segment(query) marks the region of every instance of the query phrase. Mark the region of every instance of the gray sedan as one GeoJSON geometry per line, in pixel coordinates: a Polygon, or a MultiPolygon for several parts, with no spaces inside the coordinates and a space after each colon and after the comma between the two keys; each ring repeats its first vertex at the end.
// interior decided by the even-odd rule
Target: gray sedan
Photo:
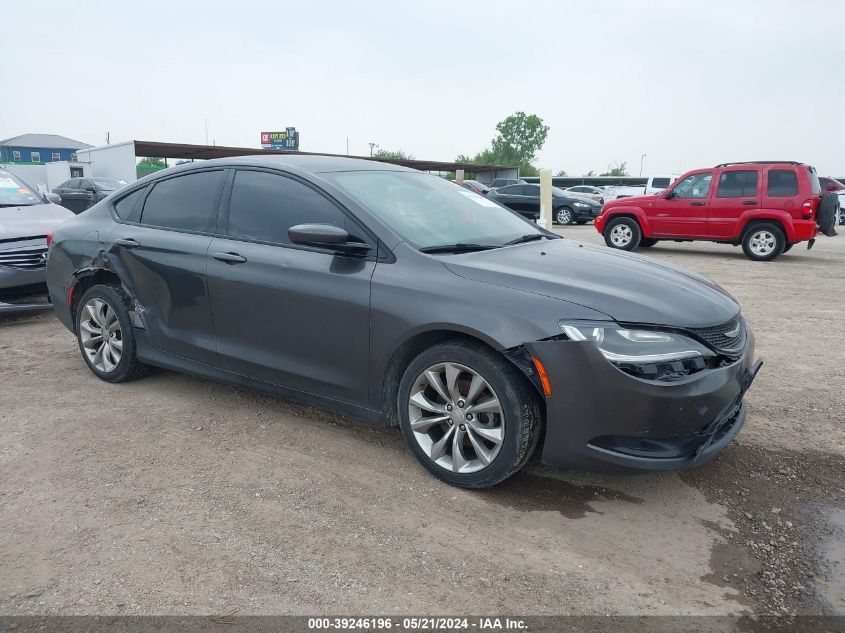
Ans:
{"type": "Polygon", "coordinates": [[[696,466],[710,459],[739,433],[746,416],[743,397],[761,364],[754,362],[754,340],[736,302],[716,284],[692,272],[628,253],[581,244],[547,232],[495,202],[433,176],[402,167],[347,158],[285,155],[213,160],[167,169],[142,179],[59,227],[49,250],[47,277],[56,315],[77,338],[82,359],[101,380],[117,382],[140,378],[151,364],[256,388],[384,425],[400,427],[410,450],[425,468],[448,483],[473,489],[494,485],[520,469],[538,447],[545,463],[573,468],[669,469],[696,466]]]}
{"type": "Polygon", "coordinates": [[[19,310],[44,307],[39,298],[46,296],[45,273],[48,234],[60,224],[73,215],[70,211],[54,203],[52,194],[43,195],[8,170],[0,169],[0,311],[19,310]]]}

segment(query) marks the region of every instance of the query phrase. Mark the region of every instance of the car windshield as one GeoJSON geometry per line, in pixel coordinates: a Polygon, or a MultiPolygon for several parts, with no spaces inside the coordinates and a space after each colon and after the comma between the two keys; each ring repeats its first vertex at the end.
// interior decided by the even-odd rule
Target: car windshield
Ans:
{"type": "Polygon", "coordinates": [[[119,189],[129,183],[123,180],[106,178],[92,178],[94,184],[99,188],[106,191],[113,191],[119,189]]]}
{"type": "Polygon", "coordinates": [[[21,206],[28,206],[44,204],[44,201],[41,196],[25,183],[9,171],[0,169],[0,207],[21,206]]]}
{"type": "Polygon", "coordinates": [[[350,196],[385,223],[405,241],[419,249],[457,244],[468,245],[501,246],[517,238],[531,234],[545,235],[534,225],[489,199],[464,189],[455,187],[440,177],[421,173],[393,171],[328,172],[323,176],[350,196]]]}

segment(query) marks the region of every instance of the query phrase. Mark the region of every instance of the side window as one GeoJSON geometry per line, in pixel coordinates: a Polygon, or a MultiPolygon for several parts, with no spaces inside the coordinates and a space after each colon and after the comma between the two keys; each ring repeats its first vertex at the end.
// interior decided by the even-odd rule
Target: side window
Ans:
{"type": "Polygon", "coordinates": [[[522,187],[518,185],[509,185],[507,186],[501,187],[498,191],[503,194],[510,195],[518,195],[522,192],[522,187]]]}
{"type": "Polygon", "coordinates": [[[206,232],[213,228],[216,215],[218,196],[224,172],[220,170],[187,174],[161,181],[154,185],[144,204],[140,220],[143,224],[191,231],[206,232]]]}
{"type": "Polygon", "coordinates": [[[310,223],[332,224],[344,228],[348,226],[346,216],[335,204],[306,185],[287,177],[267,172],[240,170],[235,175],[229,207],[228,228],[227,232],[230,236],[284,244],[290,244],[288,229],[299,224],[310,223]]]}
{"type": "Polygon", "coordinates": [[[524,195],[536,197],[540,196],[540,185],[524,185],[524,195]]]}
{"type": "Polygon", "coordinates": [[[758,175],[756,170],[742,170],[740,171],[728,171],[722,172],[720,176],[717,197],[724,198],[753,197],[757,195],[757,181],[758,175]]]}
{"type": "Polygon", "coordinates": [[[652,179],[651,186],[653,188],[657,188],[664,189],[668,187],[671,183],[670,178],[666,177],[656,177],[652,179]]]}
{"type": "Polygon", "coordinates": [[[700,173],[688,176],[675,186],[673,190],[674,197],[682,199],[701,198],[706,198],[712,178],[712,173],[700,173]]]}
{"type": "Polygon", "coordinates": [[[768,172],[767,195],[771,197],[790,197],[798,195],[798,185],[797,176],[794,170],[784,170],[772,169],[768,172]]]}
{"type": "Polygon", "coordinates": [[[118,217],[123,220],[129,218],[132,212],[143,197],[143,195],[146,191],[146,187],[142,187],[117,201],[114,205],[114,209],[118,217]]]}

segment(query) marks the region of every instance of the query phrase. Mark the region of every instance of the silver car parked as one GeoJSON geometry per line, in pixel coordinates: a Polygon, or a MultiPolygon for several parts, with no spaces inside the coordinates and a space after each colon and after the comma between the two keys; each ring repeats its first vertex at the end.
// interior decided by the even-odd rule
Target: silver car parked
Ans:
{"type": "Polygon", "coordinates": [[[0,168],[0,311],[20,310],[44,307],[46,294],[45,273],[47,253],[47,234],[64,221],[73,216],[72,212],[55,203],[58,196],[51,194],[42,195],[15,175],[7,170],[0,168]]]}

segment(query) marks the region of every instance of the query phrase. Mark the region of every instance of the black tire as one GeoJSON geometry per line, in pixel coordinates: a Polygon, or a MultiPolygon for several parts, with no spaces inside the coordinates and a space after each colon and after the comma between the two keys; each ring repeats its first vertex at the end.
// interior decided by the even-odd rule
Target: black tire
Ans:
{"type": "Polygon", "coordinates": [[[637,221],[632,218],[626,217],[621,217],[610,220],[606,226],[603,233],[606,243],[609,247],[628,251],[632,251],[640,244],[642,237],[642,232],[637,221]],[[623,242],[616,238],[616,234],[613,230],[618,227],[627,227],[630,233],[628,242],[623,242]]]}
{"type": "Polygon", "coordinates": [[[794,245],[794,243],[788,243],[783,250],[782,254],[784,254],[790,250],[794,245]]]}
{"type": "Polygon", "coordinates": [[[833,237],[837,235],[836,227],[840,208],[839,196],[833,192],[829,192],[823,195],[817,209],[817,224],[821,233],[829,237],[833,237]]]}
{"type": "Polygon", "coordinates": [[[553,223],[566,225],[573,224],[575,220],[574,211],[570,207],[564,206],[555,210],[553,218],[553,223]]]}
{"type": "Polygon", "coordinates": [[[772,261],[782,254],[787,245],[787,241],[784,233],[781,227],[775,223],[765,222],[760,222],[754,224],[746,229],[742,238],[742,247],[745,254],[748,258],[754,261],[772,261]],[[762,248],[755,245],[755,241],[769,242],[773,245],[763,253],[760,249],[762,248]]]}
{"type": "Polygon", "coordinates": [[[95,285],[84,293],[79,302],[75,318],[76,332],[80,351],[88,367],[99,378],[110,383],[118,383],[136,379],[147,373],[149,367],[138,360],[134,336],[128,312],[130,301],[119,285],[95,285]],[[83,344],[82,330],[87,304],[93,299],[99,299],[113,311],[119,325],[119,339],[122,343],[122,348],[119,360],[112,370],[105,371],[97,368],[89,357],[83,344]]]}
{"type": "Polygon", "coordinates": [[[640,242],[638,246],[641,248],[648,248],[654,246],[658,241],[657,239],[649,238],[641,238],[640,242]]]}
{"type": "MultiPolygon", "coordinates": [[[[487,488],[501,482],[521,469],[529,459],[536,445],[542,418],[538,395],[522,374],[502,356],[480,344],[464,340],[453,340],[438,344],[424,351],[412,361],[406,369],[400,382],[397,402],[400,425],[406,444],[417,460],[430,472],[448,484],[469,489],[487,488]],[[457,363],[480,375],[487,383],[498,399],[501,406],[501,423],[504,427],[503,440],[497,453],[488,464],[475,472],[459,473],[436,463],[421,446],[411,426],[409,406],[412,388],[416,385],[424,372],[441,363],[457,363]]],[[[455,421],[431,426],[427,432],[443,435],[458,431],[455,421]]],[[[466,395],[468,390],[466,374],[461,374],[459,392],[466,395]]],[[[474,455],[467,434],[463,446],[474,455]]]]}

